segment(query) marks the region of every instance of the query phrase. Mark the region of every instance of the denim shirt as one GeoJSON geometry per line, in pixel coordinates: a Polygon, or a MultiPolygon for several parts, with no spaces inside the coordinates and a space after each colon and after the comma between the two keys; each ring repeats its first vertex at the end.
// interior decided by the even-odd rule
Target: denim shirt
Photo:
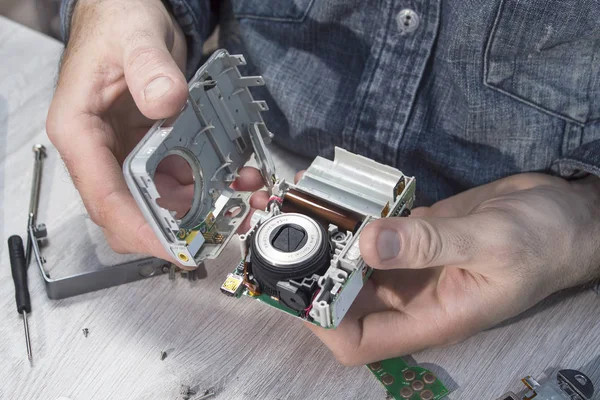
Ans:
{"type": "MultiPolygon", "coordinates": [[[[303,155],[332,157],[335,145],[396,167],[418,179],[417,203],[427,205],[467,189],[513,174],[530,171],[545,172],[573,179],[587,173],[600,175],[600,2],[596,0],[383,0],[371,1],[349,0],[169,0],[172,12],[187,36],[189,50],[188,77],[201,63],[203,43],[218,22],[220,26],[220,45],[231,52],[244,54],[248,63],[244,73],[264,76],[267,86],[252,90],[256,98],[266,100],[271,110],[263,115],[278,144],[303,155]]],[[[63,32],[66,37],[74,0],[65,0],[62,9],[63,32]]]]}

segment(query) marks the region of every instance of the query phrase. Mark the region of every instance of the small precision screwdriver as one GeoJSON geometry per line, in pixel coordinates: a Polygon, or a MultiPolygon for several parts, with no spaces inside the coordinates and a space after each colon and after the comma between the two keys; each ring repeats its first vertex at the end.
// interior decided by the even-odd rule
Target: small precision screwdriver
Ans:
{"type": "Polygon", "coordinates": [[[23,242],[20,236],[14,235],[8,239],[9,254],[12,274],[15,287],[15,296],[18,314],[22,314],[23,318],[28,359],[32,363],[32,355],[31,346],[27,316],[31,311],[31,306],[27,278],[27,267],[24,250],[23,242]]]}

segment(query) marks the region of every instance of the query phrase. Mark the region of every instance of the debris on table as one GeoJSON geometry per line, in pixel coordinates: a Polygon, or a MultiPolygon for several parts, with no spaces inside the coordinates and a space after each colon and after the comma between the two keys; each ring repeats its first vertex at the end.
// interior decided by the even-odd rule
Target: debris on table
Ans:
{"type": "Polygon", "coordinates": [[[181,385],[180,392],[180,394],[183,400],[189,400],[191,396],[195,395],[197,393],[191,389],[190,386],[186,385],[181,385]]]}
{"type": "Polygon", "coordinates": [[[188,272],[188,280],[192,282],[197,280],[197,270],[192,270],[188,272]]]}
{"type": "Polygon", "coordinates": [[[193,399],[194,400],[206,400],[215,396],[216,394],[216,393],[213,389],[209,389],[201,396],[197,398],[193,399]]]}
{"type": "Polygon", "coordinates": [[[192,389],[190,386],[181,384],[180,393],[181,399],[186,400],[208,400],[216,395],[216,391],[212,388],[208,389],[202,394],[197,396],[200,397],[195,397],[198,392],[192,389]]]}
{"type": "Polygon", "coordinates": [[[161,351],[161,358],[160,356],[161,361],[166,359],[168,354],[167,353],[166,351],[161,351]]]}
{"type": "Polygon", "coordinates": [[[88,328],[84,328],[83,327],[82,332],[85,338],[87,338],[89,334],[89,330],[88,328]]]}

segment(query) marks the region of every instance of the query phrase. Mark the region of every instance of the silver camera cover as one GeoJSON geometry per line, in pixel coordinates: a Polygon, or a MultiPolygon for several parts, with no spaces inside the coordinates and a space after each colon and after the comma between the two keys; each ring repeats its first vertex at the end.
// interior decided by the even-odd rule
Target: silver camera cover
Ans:
{"type": "Polygon", "coordinates": [[[265,147],[272,137],[265,125],[260,113],[269,109],[264,101],[255,101],[247,87],[265,85],[261,76],[242,77],[237,67],[246,63],[242,55],[231,55],[225,50],[217,50],[197,72],[189,84],[189,97],[181,113],[172,118],[156,122],[123,163],[124,175],[131,192],[142,212],[166,250],[181,264],[190,267],[199,266],[204,260],[217,257],[232,237],[250,210],[248,202],[251,192],[237,192],[229,188],[236,177],[238,169],[246,163],[253,152],[267,187],[271,187],[276,179],[272,161],[265,147]],[[161,207],[156,201],[161,197],[154,182],[154,174],[160,162],[169,155],[179,155],[190,165],[194,180],[194,194],[190,210],[180,219],[175,219],[175,213],[161,207]],[[236,209],[235,214],[226,211],[236,209]]]}

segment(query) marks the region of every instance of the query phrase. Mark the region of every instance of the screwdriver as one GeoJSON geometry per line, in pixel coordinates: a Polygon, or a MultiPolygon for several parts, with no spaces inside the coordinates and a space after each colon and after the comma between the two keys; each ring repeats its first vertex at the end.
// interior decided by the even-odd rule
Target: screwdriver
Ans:
{"type": "Polygon", "coordinates": [[[18,314],[22,314],[23,318],[24,327],[28,358],[31,364],[32,360],[32,355],[30,338],[27,318],[27,314],[31,312],[30,298],[27,279],[27,267],[24,250],[23,241],[19,235],[12,235],[8,240],[9,253],[12,275],[15,287],[15,296],[18,314]]]}

